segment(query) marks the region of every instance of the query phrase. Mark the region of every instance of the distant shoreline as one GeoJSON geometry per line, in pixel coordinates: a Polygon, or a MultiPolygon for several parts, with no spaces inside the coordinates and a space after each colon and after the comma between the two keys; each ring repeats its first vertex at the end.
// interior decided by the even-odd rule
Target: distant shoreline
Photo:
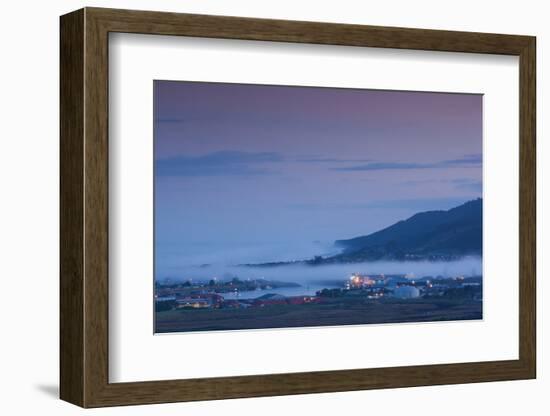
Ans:
{"type": "Polygon", "coordinates": [[[375,259],[361,258],[346,259],[345,253],[334,256],[326,257],[316,256],[312,259],[308,259],[288,261],[284,261],[257,263],[244,263],[235,265],[235,267],[264,268],[270,268],[295,265],[316,266],[331,265],[354,264],[373,263],[385,261],[389,261],[401,263],[410,262],[420,262],[441,263],[459,261],[468,258],[482,258],[482,255],[474,253],[463,255],[426,255],[428,256],[413,255],[398,257],[380,257],[375,259]]]}

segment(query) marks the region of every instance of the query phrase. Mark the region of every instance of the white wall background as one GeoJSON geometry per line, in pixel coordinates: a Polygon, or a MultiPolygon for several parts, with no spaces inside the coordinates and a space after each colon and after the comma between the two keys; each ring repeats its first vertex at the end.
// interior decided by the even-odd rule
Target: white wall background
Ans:
{"type": "Polygon", "coordinates": [[[543,165],[550,163],[550,146],[544,140],[545,103],[550,99],[550,88],[544,73],[550,71],[545,65],[550,53],[550,29],[545,2],[532,0],[516,1],[470,1],[388,0],[384,2],[279,0],[275,1],[234,0],[224,2],[213,0],[158,0],[82,1],[54,0],[47,2],[20,1],[3,4],[0,22],[2,57],[0,68],[0,186],[2,198],[0,205],[0,274],[2,281],[0,303],[1,336],[0,351],[0,409],[3,414],[26,414],[34,411],[58,415],[78,414],[85,411],[58,400],[58,155],[58,59],[58,16],[83,6],[96,6],[287,19],[537,35],[538,39],[538,204],[539,376],[537,380],[345,393],[296,396],[90,410],[88,414],[119,415],[153,415],[268,414],[314,412],[318,415],[380,413],[417,415],[514,414],[547,415],[550,408],[547,396],[550,385],[550,360],[546,359],[545,352],[550,330],[543,331],[548,312],[543,303],[550,295],[550,286],[544,282],[548,261],[544,256],[544,247],[550,236],[550,228],[542,213],[549,208],[548,192],[542,191],[550,170],[543,165]]]}

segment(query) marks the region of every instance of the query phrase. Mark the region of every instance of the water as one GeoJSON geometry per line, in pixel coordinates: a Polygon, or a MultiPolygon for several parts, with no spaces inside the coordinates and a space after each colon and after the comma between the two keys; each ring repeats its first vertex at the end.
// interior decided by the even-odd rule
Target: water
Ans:
{"type": "Polygon", "coordinates": [[[311,296],[315,295],[317,291],[327,288],[343,287],[343,285],[338,286],[333,284],[327,284],[323,285],[315,284],[311,285],[296,287],[286,287],[251,291],[247,291],[223,293],[221,295],[226,299],[254,299],[267,294],[273,294],[271,293],[282,295],[287,297],[298,296],[311,296]]]}

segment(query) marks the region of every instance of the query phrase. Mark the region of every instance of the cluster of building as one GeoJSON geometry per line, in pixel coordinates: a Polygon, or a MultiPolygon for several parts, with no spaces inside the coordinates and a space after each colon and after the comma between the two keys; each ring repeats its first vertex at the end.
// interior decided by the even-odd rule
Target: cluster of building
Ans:
{"type": "Polygon", "coordinates": [[[417,280],[411,275],[380,275],[376,276],[354,273],[345,282],[340,288],[326,289],[318,291],[316,295],[286,296],[274,293],[270,293],[254,298],[245,299],[228,296],[215,292],[215,288],[203,286],[193,287],[183,287],[177,286],[158,288],[155,297],[157,310],[180,309],[201,309],[252,308],[279,305],[300,305],[320,303],[336,297],[353,297],[369,299],[379,299],[387,297],[401,299],[413,299],[421,297],[429,298],[438,297],[458,297],[468,295],[471,299],[482,300],[482,276],[465,278],[461,276],[450,278],[439,277],[433,278],[425,277],[417,280]]]}
{"type": "Polygon", "coordinates": [[[386,276],[382,274],[377,276],[371,276],[354,273],[344,285],[344,289],[350,293],[357,292],[366,293],[368,298],[377,298],[385,296],[389,296],[402,299],[409,299],[427,296],[437,297],[444,296],[451,290],[458,290],[466,288],[478,289],[481,293],[482,282],[480,277],[465,278],[464,276],[458,276],[451,278],[438,277],[434,278],[422,278],[416,281],[413,275],[398,275],[386,276]]]}
{"type": "Polygon", "coordinates": [[[252,299],[226,299],[220,294],[208,292],[197,292],[197,293],[182,295],[171,294],[171,295],[156,296],[155,300],[157,304],[162,303],[168,304],[175,309],[200,309],[209,308],[213,309],[261,307],[277,305],[298,305],[318,303],[323,300],[317,296],[285,296],[277,294],[268,294],[252,299]]]}

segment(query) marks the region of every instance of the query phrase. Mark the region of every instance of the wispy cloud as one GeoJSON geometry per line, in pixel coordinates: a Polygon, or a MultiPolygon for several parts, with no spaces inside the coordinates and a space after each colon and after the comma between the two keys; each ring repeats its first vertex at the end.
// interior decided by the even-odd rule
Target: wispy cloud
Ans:
{"type": "Polygon", "coordinates": [[[400,185],[409,186],[418,186],[438,184],[451,184],[454,188],[464,190],[469,190],[481,192],[482,188],[482,182],[479,180],[469,178],[441,179],[437,178],[435,179],[409,180],[400,182],[400,185]]]}
{"type": "Polygon", "coordinates": [[[172,124],[177,123],[183,123],[188,121],[182,118],[170,118],[164,117],[166,118],[159,118],[155,119],[155,123],[161,124],[162,123],[172,124]]]}
{"type": "Polygon", "coordinates": [[[346,167],[337,167],[331,168],[331,170],[338,171],[366,171],[389,170],[399,170],[422,169],[431,169],[437,166],[433,164],[407,163],[397,162],[374,162],[363,165],[359,165],[346,167]]]}
{"type": "Polygon", "coordinates": [[[482,193],[482,182],[477,180],[467,179],[457,179],[449,181],[454,185],[456,189],[462,190],[471,191],[482,193]]]}
{"type": "Polygon", "coordinates": [[[462,158],[449,160],[442,162],[451,165],[480,165],[482,162],[482,155],[480,154],[470,154],[468,155],[464,155],[462,158]]]}
{"type": "Polygon", "coordinates": [[[438,210],[444,210],[452,208],[462,204],[467,201],[467,198],[459,197],[443,197],[441,198],[423,198],[401,199],[392,199],[353,203],[353,202],[344,203],[340,202],[289,204],[288,208],[300,210],[361,210],[380,209],[385,210],[389,209],[417,211],[438,210]]]}
{"type": "Polygon", "coordinates": [[[441,161],[430,163],[397,162],[375,162],[359,165],[344,167],[334,167],[329,169],[336,171],[368,171],[391,170],[407,170],[430,169],[437,169],[459,167],[466,168],[481,167],[482,159],[481,155],[466,155],[461,158],[441,161]]]}
{"type": "Polygon", "coordinates": [[[313,156],[311,157],[301,157],[295,160],[298,162],[309,163],[363,163],[370,162],[370,159],[347,159],[339,158],[317,157],[313,156]]]}
{"type": "Polygon", "coordinates": [[[446,210],[460,205],[468,201],[466,199],[458,197],[448,197],[444,198],[423,198],[403,199],[385,200],[375,201],[370,204],[370,208],[387,209],[406,209],[418,211],[439,210],[446,210]]]}
{"type": "Polygon", "coordinates": [[[265,165],[281,162],[285,159],[279,154],[274,152],[261,152],[255,153],[236,151],[220,151],[198,156],[178,156],[156,160],[155,173],[159,176],[210,176],[233,175],[262,175],[274,173],[265,165]]]}

